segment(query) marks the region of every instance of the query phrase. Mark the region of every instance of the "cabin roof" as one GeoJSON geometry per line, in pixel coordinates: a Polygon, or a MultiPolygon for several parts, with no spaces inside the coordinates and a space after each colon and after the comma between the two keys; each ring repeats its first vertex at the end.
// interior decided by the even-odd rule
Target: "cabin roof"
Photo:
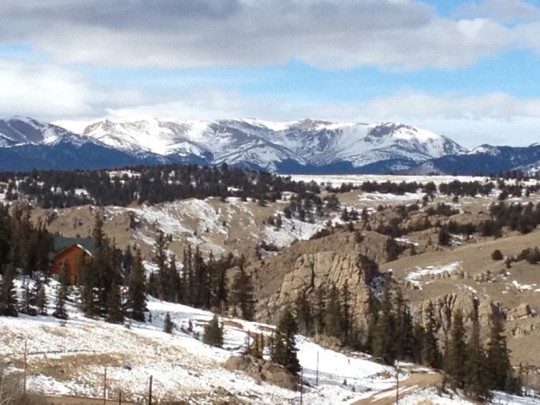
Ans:
{"type": "Polygon", "coordinates": [[[68,248],[75,245],[80,247],[88,253],[93,256],[95,252],[94,242],[94,238],[90,237],[84,238],[73,238],[60,236],[54,237],[54,250],[53,248],[54,255],[56,255],[68,248]]]}

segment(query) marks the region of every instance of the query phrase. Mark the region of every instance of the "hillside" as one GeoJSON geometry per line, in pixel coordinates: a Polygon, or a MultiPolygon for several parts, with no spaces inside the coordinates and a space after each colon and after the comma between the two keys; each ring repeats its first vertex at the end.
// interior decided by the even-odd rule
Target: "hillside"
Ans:
{"type": "MultiPolygon", "coordinates": [[[[166,255],[172,259],[176,255],[175,268],[186,274],[186,249],[202,252],[203,266],[230,254],[243,260],[231,260],[224,274],[231,284],[242,265],[253,283],[257,321],[275,323],[285,307],[300,308],[300,298],[305,295],[315,315],[319,291],[335,286],[341,293],[348,288],[351,314],[359,339],[354,345],[364,348],[369,316],[381,308],[384,285],[400,288],[416,321],[423,320],[429,302],[434,303],[439,342],[451,328],[451,319],[459,309],[470,315],[477,303],[483,345],[487,344],[491,316],[503,318],[512,364],[526,374],[526,385],[538,387],[540,383],[535,367],[540,358],[536,357],[538,322],[536,314],[540,305],[537,250],[539,215],[538,181],[533,179],[493,179],[481,177],[399,176],[297,176],[289,184],[309,184],[312,179],[320,184],[318,192],[284,192],[274,201],[269,199],[263,204],[249,197],[202,197],[153,204],[132,202],[126,206],[95,207],[90,205],[50,209],[37,207],[37,201],[22,193],[10,202],[11,210],[28,210],[34,223],[45,224],[48,231],[69,236],[89,236],[93,231],[97,211],[104,215],[103,230],[120,250],[137,245],[143,253],[147,272],[160,273],[156,264],[156,243],[161,231],[167,236],[166,255]],[[493,260],[494,250],[501,250],[503,260],[493,260]]],[[[210,313],[150,298],[153,327],[130,321],[130,329],[89,320],[72,305],[79,299],[75,295],[71,298],[70,321],[74,327],[90,331],[93,327],[114,330],[125,342],[140,339],[129,334],[143,332],[161,345],[168,345],[154,334],[162,336],[163,314],[170,311],[178,325],[186,324],[186,317],[209,319],[210,313]]],[[[340,335],[317,341],[318,330],[301,322],[302,346],[317,342],[335,350],[349,352],[352,345],[342,344],[340,335]]],[[[57,323],[51,318],[22,316],[20,337],[41,322],[49,326],[57,323]]],[[[246,333],[240,331],[227,348],[237,352],[246,333]]],[[[237,310],[229,303],[221,309],[224,320],[237,310]]],[[[19,328],[17,319],[0,318],[12,330],[19,328]]],[[[370,391],[372,397],[386,398],[392,390],[381,388],[380,394],[370,391]]],[[[243,324],[243,329],[260,327],[231,318],[230,324],[243,324]]],[[[336,380],[353,378],[333,370],[336,380]]],[[[202,363],[226,359],[221,351],[224,357],[203,358],[202,363]]],[[[83,346],[90,344],[76,340],[66,345],[83,346]]],[[[470,329],[471,319],[468,314],[464,323],[470,329]]],[[[100,352],[104,348],[92,346],[89,350],[100,352]]],[[[100,391],[90,383],[92,395],[100,391]]],[[[292,399],[283,393],[284,401],[292,399]]],[[[95,335],[108,333],[96,330],[95,335]]]]}
{"type": "MultiPolygon", "coordinates": [[[[29,391],[55,396],[69,396],[83,398],[103,398],[103,377],[106,369],[106,397],[115,401],[121,390],[124,401],[140,401],[147,397],[149,377],[153,377],[153,401],[173,400],[194,403],[220,403],[226,401],[235,403],[282,404],[297,403],[300,393],[254,379],[238,371],[230,371],[223,367],[227,359],[243,352],[248,336],[260,333],[269,336],[273,328],[262,324],[246,322],[238,319],[221,318],[225,325],[224,349],[210,347],[200,342],[203,326],[212,317],[211,313],[180,305],[162,302],[149,297],[147,316],[153,318],[149,323],[131,322],[125,325],[114,325],[84,317],[73,304],[68,304],[69,319],[65,322],[46,316],[13,318],[0,317],[0,328],[3,340],[0,352],[10,371],[22,371],[24,346],[28,347],[27,384],[29,391]],[[175,325],[172,335],[163,332],[163,320],[166,313],[170,314],[175,325]]],[[[388,394],[394,394],[395,372],[392,368],[377,364],[361,353],[339,353],[322,347],[298,335],[299,358],[304,369],[304,387],[303,400],[310,404],[355,403],[365,398],[383,398],[388,394]],[[317,355],[319,359],[319,375],[317,384],[317,355]]],[[[437,401],[436,395],[421,384],[408,386],[407,379],[430,372],[411,365],[403,365],[400,376],[403,395],[413,401],[417,394],[437,401]]],[[[52,312],[55,293],[58,284],[53,282],[49,287],[49,312],[52,312]]],[[[77,299],[72,293],[70,300],[77,299]]]]}

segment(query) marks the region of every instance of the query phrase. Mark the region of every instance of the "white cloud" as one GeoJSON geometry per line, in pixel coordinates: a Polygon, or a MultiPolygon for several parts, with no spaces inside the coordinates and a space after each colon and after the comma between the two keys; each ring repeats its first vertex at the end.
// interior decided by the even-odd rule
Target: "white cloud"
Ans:
{"type": "Polygon", "coordinates": [[[349,68],[362,65],[381,66],[390,69],[414,69],[426,67],[451,68],[470,65],[482,57],[504,51],[512,44],[513,33],[502,24],[480,18],[454,20],[437,17],[434,8],[415,0],[284,0],[264,1],[246,0],[194,1],[182,0],[158,0],[150,2],[123,0],[95,0],[91,2],[76,2],[69,0],[36,1],[4,0],[0,6],[0,37],[5,42],[27,42],[52,55],[60,62],[79,62],[110,66],[190,67],[275,64],[297,59],[324,68],[349,68]]]}
{"type": "Polygon", "coordinates": [[[488,118],[503,121],[508,121],[520,118],[540,118],[540,98],[520,99],[506,93],[498,92],[472,96],[464,96],[453,94],[433,95],[408,91],[394,94],[388,97],[374,98],[365,105],[365,112],[371,116],[389,119],[396,118],[421,119],[429,118],[479,120],[488,118]]]}
{"type": "Polygon", "coordinates": [[[494,19],[506,22],[534,20],[540,18],[540,8],[539,6],[528,1],[518,0],[484,0],[480,2],[470,3],[466,3],[458,8],[455,13],[457,16],[474,17],[481,17],[494,19]]]}
{"type": "Polygon", "coordinates": [[[83,75],[69,70],[50,65],[21,62],[0,59],[0,109],[5,115],[22,114],[41,117],[48,116],[77,116],[94,112],[94,105],[101,97],[98,92],[94,91],[88,84],[83,75]]]}

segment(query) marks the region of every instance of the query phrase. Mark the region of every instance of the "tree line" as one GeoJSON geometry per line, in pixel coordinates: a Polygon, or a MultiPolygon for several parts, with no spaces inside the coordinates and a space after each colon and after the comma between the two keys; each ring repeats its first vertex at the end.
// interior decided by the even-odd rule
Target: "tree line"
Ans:
{"type": "Polygon", "coordinates": [[[84,205],[88,204],[126,206],[133,202],[147,202],[151,204],[190,198],[220,197],[224,199],[228,197],[251,198],[262,202],[278,200],[284,191],[304,194],[308,191],[318,194],[321,190],[316,183],[295,182],[288,177],[230,167],[225,164],[218,166],[178,165],[170,165],[131,168],[121,171],[100,170],[90,171],[42,171],[34,170],[29,173],[18,174],[10,173],[0,173],[0,182],[5,184],[6,199],[13,200],[24,197],[36,202],[41,208],[60,208],[84,205]]]}

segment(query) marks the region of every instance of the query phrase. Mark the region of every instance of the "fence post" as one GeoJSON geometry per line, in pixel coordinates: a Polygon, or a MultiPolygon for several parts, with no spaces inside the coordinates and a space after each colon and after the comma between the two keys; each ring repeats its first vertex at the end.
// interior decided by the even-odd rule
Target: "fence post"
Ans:
{"type": "Polygon", "coordinates": [[[27,377],[27,339],[25,339],[24,354],[24,369],[23,388],[23,395],[27,394],[26,393],[27,377]]]}
{"type": "Polygon", "coordinates": [[[152,384],[153,376],[150,376],[149,381],[149,392],[148,401],[148,405],[152,405],[152,384]]]}
{"type": "Polygon", "coordinates": [[[103,404],[106,405],[107,397],[106,391],[107,377],[107,369],[106,366],[104,370],[103,387],[103,404]]]}

